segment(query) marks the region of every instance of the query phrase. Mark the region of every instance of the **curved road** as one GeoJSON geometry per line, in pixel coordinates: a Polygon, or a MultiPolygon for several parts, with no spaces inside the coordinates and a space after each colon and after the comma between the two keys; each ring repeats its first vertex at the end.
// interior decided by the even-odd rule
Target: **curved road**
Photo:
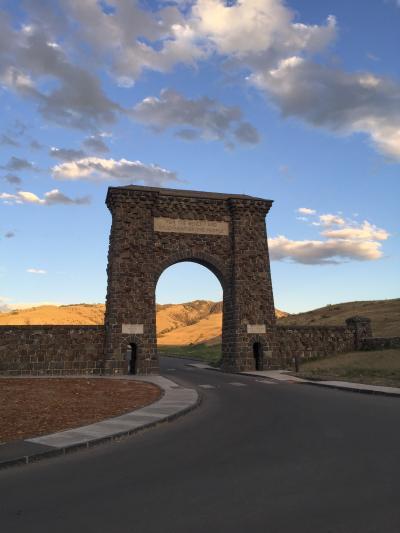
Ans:
{"type": "Polygon", "coordinates": [[[178,359],[163,359],[163,371],[166,376],[187,386],[198,387],[203,399],[202,405],[190,414],[123,440],[78,453],[0,472],[0,532],[5,533],[67,532],[104,533],[203,533],[208,532],[255,533],[400,533],[400,399],[357,394],[303,385],[273,384],[253,378],[190,368],[178,359]]]}

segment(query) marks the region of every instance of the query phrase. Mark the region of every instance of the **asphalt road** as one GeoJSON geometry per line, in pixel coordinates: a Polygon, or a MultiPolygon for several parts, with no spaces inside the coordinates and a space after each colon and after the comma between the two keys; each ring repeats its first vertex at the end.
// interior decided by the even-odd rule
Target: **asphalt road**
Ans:
{"type": "Polygon", "coordinates": [[[289,533],[400,533],[400,399],[321,389],[306,385],[270,384],[253,378],[190,368],[178,359],[163,359],[163,374],[187,386],[198,387],[203,399],[200,407],[181,418],[125,439],[85,451],[31,465],[0,471],[0,533],[76,533],[134,533],[248,533],[252,532],[289,533]]]}

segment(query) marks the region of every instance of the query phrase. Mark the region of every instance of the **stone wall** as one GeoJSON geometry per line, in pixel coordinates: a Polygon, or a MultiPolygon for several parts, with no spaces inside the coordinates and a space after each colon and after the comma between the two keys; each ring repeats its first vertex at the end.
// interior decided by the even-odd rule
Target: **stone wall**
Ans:
{"type": "Polygon", "coordinates": [[[286,367],[291,365],[293,357],[298,356],[302,359],[320,358],[351,351],[355,349],[355,330],[351,328],[344,326],[276,326],[275,339],[274,362],[281,366],[286,367]]]}
{"type": "Polygon", "coordinates": [[[342,326],[277,326],[275,330],[275,343],[273,359],[273,364],[278,366],[287,367],[292,364],[293,357],[297,356],[304,360],[331,356],[352,351],[378,350],[394,348],[400,348],[400,337],[380,338],[372,336],[371,320],[365,317],[355,316],[346,320],[346,325],[342,326]]]}
{"type": "Polygon", "coordinates": [[[22,375],[26,374],[35,375],[98,374],[102,373],[104,344],[104,326],[22,326],[0,326],[0,373],[8,375],[22,375]]]}
{"type": "Polygon", "coordinates": [[[106,366],[111,370],[123,360],[130,344],[135,346],[137,370],[140,374],[157,373],[159,368],[156,344],[156,322],[155,291],[158,280],[163,271],[171,265],[184,261],[196,262],[210,269],[220,281],[223,291],[222,364],[223,370],[236,371],[254,369],[253,345],[258,342],[265,351],[271,351],[275,319],[265,219],[273,201],[241,195],[235,195],[134,186],[108,188],[107,205],[113,215],[108,258],[108,283],[105,320],[106,336],[106,366]]]}
{"type": "Polygon", "coordinates": [[[367,351],[373,350],[392,349],[400,349],[400,337],[390,337],[386,338],[382,337],[372,337],[370,338],[366,338],[362,340],[361,349],[367,351]]]}

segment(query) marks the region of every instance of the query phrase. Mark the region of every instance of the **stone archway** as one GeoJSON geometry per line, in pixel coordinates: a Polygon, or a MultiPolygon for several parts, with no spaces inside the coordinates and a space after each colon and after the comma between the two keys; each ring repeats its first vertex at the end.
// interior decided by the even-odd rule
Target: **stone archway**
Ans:
{"type": "Polygon", "coordinates": [[[224,292],[222,346],[222,365],[225,370],[236,371],[255,369],[252,345],[260,338],[268,338],[271,346],[275,319],[265,220],[273,201],[247,196],[135,186],[109,188],[106,203],[112,214],[112,222],[108,260],[108,282],[105,324],[106,333],[105,348],[106,370],[113,372],[128,372],[126,352],[132,343],[139,346],[136,365],[139,374],[156,373],[159,369],[156,345],[155,289],[160,274],[170,266],[181,261],[193,261],[209,268],[219,279],[224,292]]]}

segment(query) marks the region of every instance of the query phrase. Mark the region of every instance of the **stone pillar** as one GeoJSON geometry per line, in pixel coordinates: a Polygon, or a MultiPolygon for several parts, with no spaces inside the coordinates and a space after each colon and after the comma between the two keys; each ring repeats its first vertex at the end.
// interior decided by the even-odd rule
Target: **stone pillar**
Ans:
{"type": "Polygon", "coordinates": [[[225,345],[229,347],[230,353],[229,357],[223,356],[222,369],[233,371],[251,370],[255,368],[255,361],[253,353],[253,345],[257,342],[261,343],[263,351],[270,351],[273,347],[273,338],[275,322],[275,313],[273,299],[265,221],[265,217],[269,209],[265,202],[257,202],[244,199],[230,199],[232,254],[233,259],[231,277],[231,312],[224,336],[225,345]]]}
{"type": "Polygon", "coordinates": [[[354,316],[346,319],[346,323],[347,327],[353,331],[354,335],[354,350],[360,350],[362,346],[363,339],[367,338],[372,337],[371,321],[369,318],[360,316],[354,316]]]}
{"type": "Polygon", "coordinates": [[[143,194],[136,191],[132,192],[125,190],[112,189],[107,198],[107,205],[112,214],[112,224],[108,260],[108,281],[105,323],[106,334],[105,343],[105,373],[126,373],[128,368],[126,355],[129,344],[136,344],[137,374],[157,373],[159,369],[156,350],[155,303],[154,255],[153,206],[157,193],[147,192],[143,194]]]}

